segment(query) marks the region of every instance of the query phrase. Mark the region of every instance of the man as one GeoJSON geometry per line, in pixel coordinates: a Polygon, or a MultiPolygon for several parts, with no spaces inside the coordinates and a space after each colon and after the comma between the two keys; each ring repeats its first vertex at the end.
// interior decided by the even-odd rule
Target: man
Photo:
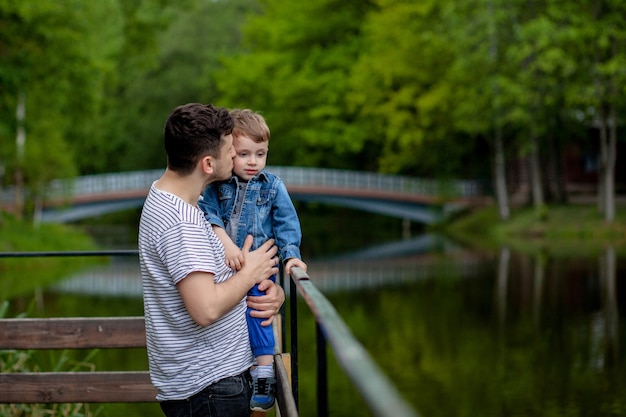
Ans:
{"type": "Polygon", "coordinates": [[[249,416],[249,404],[251,393],[249,370],[253,360],[248,340],[245,314],[246,292],[257,283],[266,291],[266,296],[248,297],[248,307],[258,310],[257,317],[265,318],[268,326],[284,300],[284,291],[266,278],[278,273],[277,250],[272,239],[251,252],[252,239],[248,238],[243,248],[244,266],[236,273],[224,263],[224,248],[197,205],[200,194],[212,182],[229,178],[232,173],[234,152],[232,145],[233,120],[226,109],[194,103],[178,107],[168,117],[164,132],[164,143],[167,156],[167,170],[152,185],[143,207],[139,229],[139,248],[144,297],[147,344],[151,378],[158,392],[157,397],[166,416],[249,416]]]}

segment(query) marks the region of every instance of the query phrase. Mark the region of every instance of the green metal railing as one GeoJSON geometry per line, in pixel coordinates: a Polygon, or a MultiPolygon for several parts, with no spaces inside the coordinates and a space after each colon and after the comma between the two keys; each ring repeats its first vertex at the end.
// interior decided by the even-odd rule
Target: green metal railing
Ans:
{"type": "MultiPolygon", "coordinates": [[[[306,272],[300,268],[292,268],[290,284],[290,296],[291,330],[292,370],[297,374],[298,351],[297,346],[297,316],[294,320],[297,310],[296,287],[299,294],[303,297],[316,319],[317,347],[317,384],[318,416],[329,416],[328,408],[326,344],[328,343],[336,356],[337,361],[351,381],[359,391],[372,412],[375,416],[404,417],[418,417],[417,412],[403,399],[394,386],[352,334],[332,305],[310,280],[306,272]]],[[[293,388],[297,404],[298,393],[297,376],[293,388]]]]}

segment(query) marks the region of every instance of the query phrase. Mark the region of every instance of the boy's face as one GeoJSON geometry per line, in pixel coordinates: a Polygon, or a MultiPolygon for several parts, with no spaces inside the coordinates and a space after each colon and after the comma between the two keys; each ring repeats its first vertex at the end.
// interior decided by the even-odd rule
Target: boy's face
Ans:
{"type": "Polygon", "coordinates": [[[264,142],[258,143],[254,141],[246,136],[242,136],[234,139],[233,145],[235,149],[235,153],[233,173],[243,180],[249,180],[265,168],[267,160],[268,148],[268,142],[264,142]]]}

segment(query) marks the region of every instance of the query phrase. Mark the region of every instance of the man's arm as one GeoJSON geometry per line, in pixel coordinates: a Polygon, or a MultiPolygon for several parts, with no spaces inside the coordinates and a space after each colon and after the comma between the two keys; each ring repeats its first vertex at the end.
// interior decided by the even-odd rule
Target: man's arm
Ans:
{"type": "Polygon", "coordinates": [[[276,183],[276,194],[272,203],[271,216],[273,235],[275,242],[279,249],[279,257],[284,261],[291,258],[296,258],[301,259],[300,248],[302,234],[299,219],[294,205],[283,182],[279,178],[276,183]]]}
{"type": "Polygon", "coordinates": [[[250,251],[252,244],[252,237],[248,236],[242,249],[245,260],[244,267],[229,279],[221,283],[215,284],[213,274],[205,272],[192,272],[179,282],[177,286],[189,313],[195,322],[201,326],[207,326],[217,321],[241,301],[251,287],[265,280],[270,276],[278,273],[276,254],[277,250],[273,240],[269,240],[254,251],[250,251]]]}

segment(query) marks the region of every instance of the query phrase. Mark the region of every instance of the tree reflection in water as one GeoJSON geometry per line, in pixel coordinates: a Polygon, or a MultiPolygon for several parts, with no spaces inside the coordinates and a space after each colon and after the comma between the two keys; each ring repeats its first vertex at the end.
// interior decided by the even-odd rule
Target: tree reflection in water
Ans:
{"type": "MultiPolygon", "coordinates": [[[[620,349],[621,326],[619,304],[624,302],[625,288],[619,285],[619,277],[624,275],[624,259],[617,259],[614,248],[608,247],[599,258],[579,259],[551,258],[547,252],[533,256],[522,255],[506,248],[494,253],[478,253],[431,241],[427,246],[424,239],[396,246],[391,245],[327,260],[309,262],[309,275],[328,297],[354,333],[404,395],[424,417],[449,416],[605,416],[626,415],[626,368],[620,349]]],[[[88,271],[42,291],[39,315],[78,316],[141,314],[142,309],[136,260],[130,259],[88,271]]],[[[315,415],[315,327],[310,313],[301,302],[299,308],[300,405],[302,417],[315,415]]],[[[362,400],[329,355],[329,404],[332,416],[369,415],[362,400]]],[[[97,367],[105,371],[107,364],[128,364],[130,370],[142,366],[146,358],[124,357],[115,352],[100,352],[97,367]]],[[[141,415],[135,408],[129,415],[141,415]]]]}

